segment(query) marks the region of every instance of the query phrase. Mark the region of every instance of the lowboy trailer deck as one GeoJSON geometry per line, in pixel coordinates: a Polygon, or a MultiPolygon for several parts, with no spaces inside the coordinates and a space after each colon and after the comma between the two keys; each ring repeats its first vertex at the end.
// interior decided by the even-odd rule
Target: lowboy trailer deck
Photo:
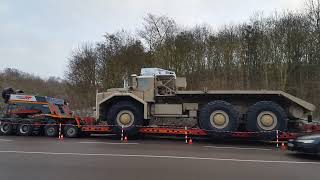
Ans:
{"type": "MultiPolygon", "coordinates": [[[[277,131],[279,130],[272,131],[258,132],[236,131],[226,131],[224,132],[220,131],[212,132],[208,133],[207,130],[197,128],[179,127],[171,127],[167,126],[161,127],[139,127],[139,131],[138,134],[147,135],[152,135],[179,136],[183,136],[187,134],[188,136],[201,137],[206,137],[210,138],[214,137],[219,139],[223,138],[238,139],[247,140],[245,139],[266,140],[276,140],[276,139],[284,141],[308,134],[320,133],[320,124],[316,123],[309,123],[301,121],[300,123],[297,123],[296,128],[291,131],[277,131]]],[[[111,126],[104,124],[92,124],[88,123],[81,126],[81,132],[85,132],[88,134],[114,134],[113,130],[113,126],[111,126]]],[[[84,123],[89,119],[91,123],[93,118],[84,118],[84,123]]],[[[126,136],[128,134],[123,134],[126,136]]]]}

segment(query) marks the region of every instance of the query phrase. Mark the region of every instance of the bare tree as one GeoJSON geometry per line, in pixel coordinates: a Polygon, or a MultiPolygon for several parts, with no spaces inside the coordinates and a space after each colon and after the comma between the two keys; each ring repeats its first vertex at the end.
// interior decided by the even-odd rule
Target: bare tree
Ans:
{"type": "Polygon", "coordinates": [[[143,26],[144,24],[144,29],[138,31],[138,33],[143,40],[145,40],[150,50],[153,50],[165,42],[165,40],[169,38],[174,36],[177,32],[177,27],[176,22],[172,19],[165,16],[157,16],[152,14],[148,14],[147,16],[143,18],[144,21],[143,26]]]}

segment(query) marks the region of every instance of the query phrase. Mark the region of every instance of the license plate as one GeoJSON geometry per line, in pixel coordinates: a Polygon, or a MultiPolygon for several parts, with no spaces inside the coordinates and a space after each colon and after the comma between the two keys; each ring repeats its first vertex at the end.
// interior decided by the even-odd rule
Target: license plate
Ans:
{"type": "Polygon", "coordinates": [[[294,147],[294,144],[290,143],[288,143],[288,147],[294,147]]]}

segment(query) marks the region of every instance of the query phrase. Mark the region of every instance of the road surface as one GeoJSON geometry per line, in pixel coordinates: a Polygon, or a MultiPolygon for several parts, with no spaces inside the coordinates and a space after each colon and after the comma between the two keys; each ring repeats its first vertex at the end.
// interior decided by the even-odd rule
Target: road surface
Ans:
{"type": "Polygon", "coordinates": [[[147,138],[143,140],[130,140],[127,144],[119,143],[119,140],[111,137],[96,137],[76,139],[65,139],[62,141],[55,138],[37,137],[28,137],[0,136],[0,180],[53,180],[72,179],[81,180],[115,180],[119,179],[136,180],[179,179],[183,180],[222,179],[269,180],[281,179],[284,180],[319,180],[320,176],[320,160],[312,156],[303,156],[281,151],[270,145],[235,143],[221,143],[209,142],[201,140],[194,140],[192,145],[184,144],[183,139],[163,139],[147,138]]]}

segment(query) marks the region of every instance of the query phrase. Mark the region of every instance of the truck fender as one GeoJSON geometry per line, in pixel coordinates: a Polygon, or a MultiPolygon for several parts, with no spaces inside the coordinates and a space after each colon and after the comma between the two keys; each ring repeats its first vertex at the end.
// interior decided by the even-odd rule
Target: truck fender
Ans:
{"type": "Polygon", "coordinates": [[[103,99],[102,101],[98,102],[97,103],[96,108],[97,106],[97,110],[96,111],[98,116],[99,110],[99,108],[101,104],[105,102],[110,100],[115,97],[129,97],[129,98],[134,100],[142,104],[143,104],[144,110],[143,108],[143,113],[144,119],[148,119],[147,103],[137,96],[131,93],[115,93],[103,99]]]}

